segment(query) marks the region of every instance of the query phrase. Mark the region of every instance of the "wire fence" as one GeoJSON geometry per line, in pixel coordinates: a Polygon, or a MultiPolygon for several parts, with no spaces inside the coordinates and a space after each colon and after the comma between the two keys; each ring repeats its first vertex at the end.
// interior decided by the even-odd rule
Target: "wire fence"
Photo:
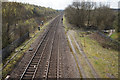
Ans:
{"type": "Polygon", "coordinates": [[[21,37],[16,40],[6,47],[1,50],[0,49],[0,54],[2,54],[2,59],[4,59],[10,55],[10,53],[14,51],[15,49],[16,48],[22,44],[25,40],[29,38],[29,32],[28,32],[21,37]]]}
{"type": "Polygon", "coordinates": [[[101,32],[98,31],[97,33],[106,39],[108,39],[115,44],[118,45],[120,44],[119,42],[106,35],[101,32]]]}

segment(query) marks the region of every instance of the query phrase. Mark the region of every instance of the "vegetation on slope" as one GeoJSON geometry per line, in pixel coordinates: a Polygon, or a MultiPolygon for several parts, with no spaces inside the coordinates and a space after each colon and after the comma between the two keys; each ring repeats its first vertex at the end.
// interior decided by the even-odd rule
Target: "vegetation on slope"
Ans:
{"type": "Polygon", "coordinates": [[[55,15],[57,12],[57,11],[50,8],[47,8],[39,6],[27,4],[20,3],[14,2],[3,2],[2,5],[2,39],[3,43],[2,48],[6,47],[9,44],[15,40],[19,38],[27,32],[34,32],[34,31],[40,24],[43,19],[44,23],[45,21],[52,18],[54,14],[55,15]]]}
{"type": "MultiPolygon", "coordinates": [[[[95,38],[94,39],[89,37],[88,35],[87,35],[83,37],[79,37],[79,43],[80,41],[82,45],[86,47],[83,48],[85,52],[92,64],[95,68],[101,77],[105,78],[114,76],[115,77],[117,78],[118,76],[118,50],[117,52],[118,48],[117,46],[116,49],[112,49],[111,46],[114,47],[116,46],[111,45],[110,47],[108,46],[103,46],[105,45],[109,45],[107,43],[110,41],[103,41],[104,43],[104,45],[103,44],[101,45],[100,41],[101,43],[103,39],[104,38],[98,38],[101,40],[97,40],[97,42],[95,38]]],[[[97,37],[95,35],[91,35],[91,37],[97,37]]]]}
{"type": "Polygon", "coordinates": [[[44,32],[45,29],[47,28],[46,26],[49,25],[49,22],[45,23],[44,26],[42,26],[41,31],[38,31],[38,30],[35,31],[36,34],[32,34],[30,35],[32,37],[24,42],[25,42],[15,49],[15,51],[17,51],[17,52],[12,52],[10,56],[6,58],[5,60],[2,62],[2,65],[5,65],[7,61],[10,60],[15,54],[18,54],[7,64],[7,66],[5,67],[2,72],[2,77],[5,78],[16,66],[18,64],[18,61],[20,61],[21,59],[25,54],[28,49],[31,47],[31,44],[33,44],[37,38],[38,38],[42,32],[44,32]],[[25,46],[26,43],[28,44],[25,46]],[[25,47],[23,47],[24,45],[25,47]],[[29,41],[29,44],[28,41],[29,41]],[[31,40],[30,39],[31,39],[31,40]],[[30,40],[30,41],[29,41],[30,40]],[[23,49],[22,48],[23,48],[23,49]],[[22,50],[21,49],[22,49],[22,50]]]}
{"type": "MultiPolygon", "coordinates": [[[[105,38],[97,33],[96,32],[88,31],[90,32],[85,31],[81,31],[81,29],[76,27],[74,27],[70,24],[67,21],[65,17],[63,19],[63,23],[65,27],[65,30],[69,36],[74,35],[75,38],[79,45],[83,50],[88,58],[91,64],[92,64],[96,71],[102,79],[103,78],[118,78],[118,53],[120,52],[119,47],[120,46],[116,44],[110,40],[106,38],[105,38]]],[[[86,63],[78,49],[76,45],[75,44],[74,40],[71,38],[72,41],[78,56],[80,61],[81,65],[84,66],[83,68],[87,77],[92,78],[93,78],[93,75],[92,75],[89,67],[86,63]]]]}
{"type": "Polygon", "coordinates": [[[101,4],[102,3],[98,4],[94,2],[82,2],[76,1],[71,4],[73,5],[68,6],[65,10],[65,12],[67,19],[69,22],[70,23],[76,25],[78,27],[86,29],[93,29],[97,30],[96,29],[100,30],[107,29],[111,29],[118,28],[117,23],[116,25],[117,21],[117,11],[113,11],[110,7],[109,5],[101,4]]]}

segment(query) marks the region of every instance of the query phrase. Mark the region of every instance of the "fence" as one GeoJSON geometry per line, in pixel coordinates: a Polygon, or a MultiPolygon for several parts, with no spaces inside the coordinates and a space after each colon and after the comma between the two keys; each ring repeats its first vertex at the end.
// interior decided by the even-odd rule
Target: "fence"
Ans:
{"type": "Polygon", "coordinates": [[[10,55],[10,53],[14,51],[16,47],[20,46],[25,40],[29,38],[29,32],[28,32],[25,34],[24,35],[13,42],[5,48],[0,51],[0,54],[2,54],[2,59],[4,59],[10,55]]]}
{"type": "Polygon", "coordinates": [[[119,42],[113,39],[106,35],[101,32],[98,31],[97,33],[106,39],[108,39],[115,44],[118,45],[120,44],[119,42]]]}

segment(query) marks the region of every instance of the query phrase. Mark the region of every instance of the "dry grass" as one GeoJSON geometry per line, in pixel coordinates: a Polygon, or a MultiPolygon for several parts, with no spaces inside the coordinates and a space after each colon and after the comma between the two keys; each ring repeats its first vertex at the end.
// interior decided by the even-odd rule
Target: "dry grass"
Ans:
{"type": "MultiPolygon", "coordinates": [[[[113,49],[113,47],[116,48],[118,47],[113,46],[116,44],[112,43],[111,44],[108,42],[110,41],[103,38],[101,38],[97,35],[100,38],[97,38],[97,40],[94,38],[92,38],[94,33],[93,32],[89,32],[88,34],[88,32],[80,31],[79,30],[74,28],[74,30],[70,28],[69,27],[69,26],[64,16],[63,21],[63,25],[64,23],[66,34],[67,32],[69,36],[70,34],[74,35],[76,39],[80,46],[81,47],[82,47],[86,55],[91,63],[95,69],[97,73],[98,73],[101,78],[106,78],[113,77],[118,78],[118,53],[119,53],[117,49],[113,49]],[[110,45],[110,46],[104,47],[102,47],[104,46],[100,44],[102,43],[106,43],[106,45],[110,45]]],[[[75,48],[75,49],[78,54],[77,54],[81,63],[83,67],[87,77],[89,77],[93,78],[92,74],[91,73],[89,68],[85,62],[85,61],[79,52],[71,36],[70,35],[73,44],[75,48]]]]}
{"type": "Polygon", "coordinates": [[[87,78],[94,78],[90,69],[85,60],[85,59],[79,51],[71,35],[74,35],[74,31],[69,31],[70,37],[72,41],[72,43],[77,53],[78,59],[79,57],[79,62],[81,63],[81,67],[82,66],[84,71],[87,78]]]}
{"type": "Polygon", "coordinates": [[[90,38],[89,36],[79,37],[80,35],[75,34],[77,35],[76,37],[77,41],[83,45],[85,45],[85,47],[83,48],[86,54],[94,67],[99,74],[102,78],[106,78],[111,75],[112,76],[116,77],[117,79],[118,77],[118,51],[112,49],[108,49],[101,46],[97,41],[90,38]]]}

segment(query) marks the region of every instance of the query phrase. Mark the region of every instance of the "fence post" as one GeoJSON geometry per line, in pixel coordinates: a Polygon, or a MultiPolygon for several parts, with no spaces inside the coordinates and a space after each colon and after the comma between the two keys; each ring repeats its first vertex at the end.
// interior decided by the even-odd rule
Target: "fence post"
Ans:
{"type": "Polygon", "coordinates": [[[2,59],[4,59],[10,55],[10,53],[14,51],[16,47],[20,46],[28,37],[29,39],[29,32],[28,32],[16,40],[14,41],[9,45],[3,49],[2,50],[1,52],[3,53],[1,53],[0,54],[2,54],[2,59]]]}

